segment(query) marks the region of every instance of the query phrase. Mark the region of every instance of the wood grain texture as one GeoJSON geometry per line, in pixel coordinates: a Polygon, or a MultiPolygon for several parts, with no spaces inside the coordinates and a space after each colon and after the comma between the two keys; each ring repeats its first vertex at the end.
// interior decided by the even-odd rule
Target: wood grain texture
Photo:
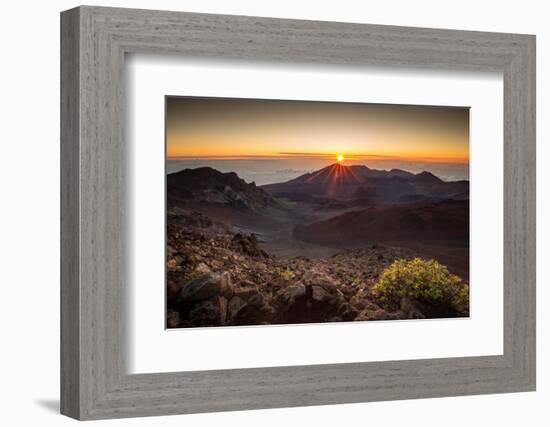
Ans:
{"type": "Polygon", "coordinates": [[[62,124],[60,131],[61,139],[60,162],[62,166],[61,179],[61,240],[60,244],[61,256],[61,355],[61,412],[76,418],[80,413],[80,386],[79,375],[80,371],[79,342],[80,309],[79,264],[79,174],[79,106],[80,86],[79,77],[79,10],[71,10],[64,14],[61,21],[61,78],[62,98],[60,115],[62,124]]]}
{"type": "Polygon", "coordinates": [[[62,413],[78,419],[94,419],[328,404],[535,390],[535,39],[528,35],[459,31],[140,10],[82,7],[62,13],[62,368],[62,413]],[[460,70],[502,71],[504,76],[505,215],[504,222],[504,355],[497,356],[191,372],[127,375],[125,367],[125,299],[128,276],[126,208],[127,156],[124,134],[125,102],[124,57],[127,53],[175,54],[184,56],[328,64],[339,66],[383,65],[460,70]]]}

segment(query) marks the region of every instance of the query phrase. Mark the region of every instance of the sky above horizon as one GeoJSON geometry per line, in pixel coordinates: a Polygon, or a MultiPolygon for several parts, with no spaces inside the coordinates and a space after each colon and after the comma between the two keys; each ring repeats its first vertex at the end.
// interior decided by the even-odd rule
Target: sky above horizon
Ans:
{"type": "Polygon", "coordinates": [[[188,97],[166,97],[166,151],[168,160],[253,159],[335,160],[340,153],[344,158],[344,164],[367,164],[374,161],[439,163],[467,166],[469,160],[469,108],[457,107],[423,106],[329,102],[188,97]]]}

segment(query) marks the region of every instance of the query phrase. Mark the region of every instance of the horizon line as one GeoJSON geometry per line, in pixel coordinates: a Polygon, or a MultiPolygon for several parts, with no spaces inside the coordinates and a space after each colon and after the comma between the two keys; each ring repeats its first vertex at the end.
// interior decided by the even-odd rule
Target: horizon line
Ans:
{"type": "MultiPolygon", "coordinates": [[[[255,155],[191,155],[173,156],[167,155],[165,159],[171,161],[180,160],[244,160],[265,159],[282,160],[286,159],[307,160],[336,160],[337,154],[311,153],[276,153],[278,154],[266,155],[261,154],[255,155]]],[[[469,164],[469,158],[441,157],[406,157],[386,155],[363,154],[355,155],[351,154],[346,156],[344,152],[344,162],[348,161],[396,161],[414,163],[419,163],[423,162],[430,163],[458,164],[465,165],[469,164]]]]}

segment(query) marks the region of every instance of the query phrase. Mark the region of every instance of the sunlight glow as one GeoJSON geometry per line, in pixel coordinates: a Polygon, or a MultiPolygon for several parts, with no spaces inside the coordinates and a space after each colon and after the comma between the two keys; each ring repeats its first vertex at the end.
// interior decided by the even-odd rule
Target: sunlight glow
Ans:
{"type": "Polygon", "coordinates": [[[168,158],[267,158],[286,160],[295,159],[324,160],[342,164],[362,163],[373,160],[467,164],[469,160],[469,108],[341,103],[323,102],[222,98],[218,99],[186,97],[168,97],[166,107],[166,152],[168,158]]]}

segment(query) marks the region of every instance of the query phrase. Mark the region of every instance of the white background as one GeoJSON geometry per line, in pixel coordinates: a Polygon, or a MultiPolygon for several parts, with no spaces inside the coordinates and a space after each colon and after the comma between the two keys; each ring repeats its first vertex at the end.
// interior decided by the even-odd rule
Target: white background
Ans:
{"type": "Polygon", "coordinates": [[[127,321],[131,331],[129,343],[130,372],[135,373],[222,369],[396,360],[502,354],[502,246],[503,208],[502,75],[498,73],[436,71],[364,67],[359,71],[341,67],[299,66],[252,62],[194,60],[146,55],[134,55],[127,60],[128,92],[128,142],[130,147],[131,183],[129,215],[131,241],[130,246],[130,315],[127,321]],[[164,330],[165,211],[164,98],[166,94],[271,99],[291,99],[404,104],[470,106],[470,144],[471,203],[470,318],[375,322],[353,322],[311,325],[238,327],[164,330]],[[210,343],[233,350],[222,356],[209,350],[210,343]]]}
{"type": "MultiPolygon", "coordinates": [[[[0,253],[2,349],[0,356],[3,369],[0,389],[2,406],[0,417],[4,425],[67,425],[73,421],[58,415],[59,351],[59,83],[59,11],[79,4],[71,1],[30,2],[8,2],[3,5],[1,87],[1,135],[0,178],[2,205],[0,212],[0,253]]],[[[548,143],[549,125],[542,120],[550,115],[548,80],[550,73],[550,33],[545,2],[524,0],[519,2],[464,0],[459,3],[435,1],[407,1],[365,2],[341,0],[337,2],[228,0],[158,1],[97,1],[96,4],[118,6],[281,17],[493,31],[537,33],[538,139],[538,315],[538,392],[315,407],[109,421],[107,425],[142,426],[154,425],[247,426],[313,425],[322,426],[366,424],[378,425],[439,426],[491,425],[506,426],[547,426],[550,420],[550,373],[547,360],[550,341],[547,285],[550,277],[544,261],[549,257],[549,227],[542,219],[550,216],[549,193],[550,171],[543,166],[550,161],[548,143]]]]}

